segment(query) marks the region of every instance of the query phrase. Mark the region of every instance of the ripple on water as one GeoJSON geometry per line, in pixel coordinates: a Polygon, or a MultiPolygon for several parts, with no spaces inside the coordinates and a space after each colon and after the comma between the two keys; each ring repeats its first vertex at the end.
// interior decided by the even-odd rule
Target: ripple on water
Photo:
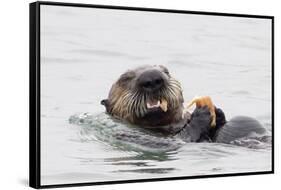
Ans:
{"type": "Polygon", "coordinates": [[[221,157],[222,156],[235,154],[227,150],[234,145],[244,147],[255,149],[271,148],[271,137],[270,132],[266,133],[265,135],[253,136],[245,138],[236,139],[230,142],[230,144],[206,143],[186,143],[179,138],[173,137],[165,137],[156,135],[138,127],[122,123],[119,121],[114,119],[104,112],[95,116],[88,113],[83,113],[81,114],[77,114],[70,117],[69,122],[73,124],[80,125],[81,129],[79,134],[81,139],[86,142],[95,141],[105,142],[118,149],[126,151],[155,153],[155,155],[165,153],[171,153],[174,151],[181,151],[180,148],[184,146],[185,147],[184,151],[189,154],[191,154],[203,156],[207,151],[207,156],[221,157]]]}

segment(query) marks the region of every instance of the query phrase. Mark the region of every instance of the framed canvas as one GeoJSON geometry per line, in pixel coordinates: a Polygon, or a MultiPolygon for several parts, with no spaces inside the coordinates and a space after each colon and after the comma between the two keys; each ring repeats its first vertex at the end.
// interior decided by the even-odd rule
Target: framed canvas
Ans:
{"type": "Polygon", "coordinates": [[[36,188],[73,186],[169,180],[274,173],[274,18],[270,16],[206,12],[81,4],[50,2],[35,2],[30,4],[30,186],[36,188]]]}

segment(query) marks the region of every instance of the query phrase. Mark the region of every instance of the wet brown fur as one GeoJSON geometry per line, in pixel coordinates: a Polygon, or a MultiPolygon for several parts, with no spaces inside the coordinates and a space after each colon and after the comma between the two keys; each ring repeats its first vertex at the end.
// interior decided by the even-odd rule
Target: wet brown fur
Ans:
{"type": "Polygon", "coordinates": [[[111,88],[107,99],[102,102],[106,107],[107,112],[116,118],[124,120],[130,123],[145,126],[160,126],[178,122],[178,121],[182,120],[183,107],[183,103],[182,90],[179,82],[170,76],[169,72],[165,67],[161,66],[148,66],[144,67],[140,67],[134,70],[128,71],[121,75],[117,81],[113,84],[111,88]],[[138,75],[150,69],[156,69],[162,72],[165,79],[166,84],[165,85],[166,89],[162,89],[159,93],[153,94],[145,94],[138,91],[135,85],[138,75]],[[168,108],[167,112],[160,113],[154,117],[149,117],[145,103],[147,99],[153,97],[159,99],[163,98],[168,101],[168,108]]]}

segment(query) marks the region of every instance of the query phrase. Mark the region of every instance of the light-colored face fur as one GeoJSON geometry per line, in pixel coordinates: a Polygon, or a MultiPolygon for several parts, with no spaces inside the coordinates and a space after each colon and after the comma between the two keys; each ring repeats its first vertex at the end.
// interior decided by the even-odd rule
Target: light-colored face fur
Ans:
{"type": "Polygon", "coordinates": [[[106,106],[107,112],[115,117],[129,122],[133,124],[144,125],[149,125],[154,126],[165,125],[174,122],[181,119],[183,107],[183,103],[182,90],[180,83],[171,76],[167,68],[163,66],[159,65],[155,66],[147,66],[139,67],[133,70],[129,70],[120,76],[120,78],[113,84],[109,93],[108,99],[102,101],[102,104],[106,106]],[[163,80],[163,85],[158,89],[154,91],[145,91],[138,85],[140,77],[143,73],[151,71],[161,75],[161,77],[163,80]]]}

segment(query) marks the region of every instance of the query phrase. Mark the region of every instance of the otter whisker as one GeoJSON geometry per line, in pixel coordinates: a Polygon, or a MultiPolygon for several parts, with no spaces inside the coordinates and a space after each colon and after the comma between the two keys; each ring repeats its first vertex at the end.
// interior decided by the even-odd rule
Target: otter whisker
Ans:
{"type": "Polygon", "coordinates": [[[145,110],[143,105],[145,104],[145,98],[146,97],[142,96],[139,107],[140,107],[140,113],[142,117],[145,113],[145,110]]]}
{"type": "MultiPolygon", "coordinates": [[[[128,105],[130,101],[131,93],[129,91],[125,91],[125,94],[123,98],[120,99],[122,100],[118,102],[121,102],[118,104],[124,105],[128,105]]],[[[119,108],[118,110],[121,112],[123,117],[126,117],[130,113],[128,108],[126,109],[125,110],[122,106],[118,106],[119,108]]]]}
{"type": "Polygon", "coordinates": [[[137,117],[140,117],[140,113],[141,115],[140,111],[140,107],[139,106],[141,102],[142,96],[139,92],[138,95],[134,105],[135,111],[135,115],[136,113],[137,117]]]}
{"type": "Polygon", "coordinates": [[[146,96],[148,95],[144,94],[142,97],[140,106],[142,111],[142,116],[144,116],[146,111],[146,98],[147,100],[146,96]]]}
{"type": "Polygon", "coordinates": [[[128,104],[128,110],[127,108],[128,112],[128,113],[132,112],[132,109],[133,101],[129,101],[128,104]]]}
{"type": "Polygon", "coordinates": [[[176,100],[172,101],[173,107],[177,107],[176,106],[178,103],[177,98],[174,98],[178,96],[177,95],[173,88],[171,88],[170,86],[167,88],[172,95],[174,97],[171,97],[171,99],[175,99],[176,100]]]}
{"type": "Polygon", "coordinates": [[[134,109],[135,98],[134,98],[136,95],[136,93],[132,94],[132,92],[129,98],[128,96],[127,102],[128,106],[127,111],[129,116],[130,114],[130,112],[131,114],[134,109]]]}
{"type": "Polygon", "coordinates": [[[137,95],[135,100],[132,101],[134,101],[132,111],[133,109],[132,114],[133,116],[133,112],[137,117],[139,116],[138,111],[137,104],[138,106],[138,102],[139,98],[138,100],[139,95],[137,95]]]}
{"type": "Polygon", "coordinates": [[[127,108],[128,115],[130,115],[130,112],[131,114],[134,108],[134,105],[135,101],[133,101],[132,96],[133,98],[133,94],[132,93],[129,99],[128,97],[127,104],[128,105],[127,108]]]}
{"type": "Polygon", "coordinates": [[[182,90],[180,83],[174,79],[170,79],[170,85],[172,86],[179,91],[183,91],[182,90]]]}
{"type": "Polygon", "coordinates": [[[131,101],[132,101],[132,107],[131,110],[132,108],[132,113],[136,113],[136,110],[137,102],[139,94],[137,92],[134,97],[133,97],[131,101]]]}
{"type": "Polygon", "coordinates": [[[132,112],[134,111],[134,105],[136,101],[135,102],[136,98],[137,100],[138,92],[133,92],[135,93],[131,95],[133,96],[131,96],[128,104],[129,104],[128,109],[131,113],[132,112]]]}
{"type": "Polygon", "coordinates": [[[181,91],[181,88],[178,87],[177,84],[171,84],[169,85],[173,90],[177,91],[181,91]]]}
{"type": "Polygon", "coordinates": [[[164,96],[168,98],[170,101],[169,95],[167,91],[168,90],[163,90],[163,92],[164,96]]]}
{"type": "Polygon", "coordinates": [[[174,84],[170,84],[169,87],[172,91],[178,95],[179,92],[183,92],[181,91],[183,90],[174,84]]]}

